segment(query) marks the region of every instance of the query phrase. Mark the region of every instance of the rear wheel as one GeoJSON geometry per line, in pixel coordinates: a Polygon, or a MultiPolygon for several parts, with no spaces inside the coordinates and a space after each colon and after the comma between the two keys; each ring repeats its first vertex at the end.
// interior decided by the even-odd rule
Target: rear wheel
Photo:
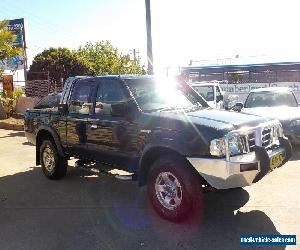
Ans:
{"type": "Polygon", "coordinates": [[[173,221],[181,221],[194,214],[195,210],[202,210],[202,194],[200,181],[196,173],[188,165],[185,161],[178,157],[168,156],[155,161],[151,168],[148,180],[148,196],[154,208],[158,213],[161,216],[166,219],[173,221]]]}
{"type": "Polygon", "coordinates": [[[56,147],[53,141],[51,140],[44,140],[42,144],[40,150],[40,156],[42,169],[45,176],[49,178],[50,179],[58,179],[62,178],[66,175],[67,169],[67,160],[66,158],[59,155],[57,151],[56,147]]]}

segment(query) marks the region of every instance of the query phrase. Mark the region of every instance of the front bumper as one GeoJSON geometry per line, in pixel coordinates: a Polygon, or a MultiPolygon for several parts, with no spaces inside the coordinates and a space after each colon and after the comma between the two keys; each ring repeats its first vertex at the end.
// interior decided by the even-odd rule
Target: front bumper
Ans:
{"type": "Polygon", "coordinates": [[[268,150],[268,151],[261,147],[256,147],[254,151],[247,154],[231,157],[228,161],[225,159],[201,158],[192,158],[194,157],[187,158],[192,165],[207,182],[209,184],[213,187],[217,189],[225,189],[248,186],[258,181],[266,175],[270,170],[270,159],[275,155],[283,151],[285,155],[284,164],[290,157],[291,153],[291,149],[290,145],[287,140],[284,140],[283,145],[273,150],[268,150]],[[244,165],[251,166],[251,170],[243,170],[244,165]]]}

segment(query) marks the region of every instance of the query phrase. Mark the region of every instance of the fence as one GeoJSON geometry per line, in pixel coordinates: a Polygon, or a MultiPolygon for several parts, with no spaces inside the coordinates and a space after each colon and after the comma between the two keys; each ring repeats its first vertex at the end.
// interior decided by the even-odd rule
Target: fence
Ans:
{"type": "Polygon", "coordinates": [[[196,81],[202,82],[203,81],[217,81],[232,84],[260,83],[288,82],[300,82],[300,62],[280,62],[276,63],[253,64],[231,65],[218,65],[196,66],[182,67],[181,72],[188,80],[193,82],[196,81]]]}
{"type": "Polygon", "coordinates": [[[43,97],[49,94],[50,93],[57,92],[61,92],[63,88],[62,84],[58,84],[54,81],[44,80],[32,80],[26,82],[25,89],[26,96],[33,97],[43,97]]]}
{"type": "Polygon", "coordinates": [[[193,81],[217,81],[228,82],[229,84],[258,83],[286,82],[300,82],[300,70],[280,70],[278,71],[272,71],[256,72],[244,71],[232,72],[212,73],[208,73],[194,72],[190,73],[189,78],[193,81]]]}
{"type": "MultiPolygon", "coordinates": [[[[60,92],[64,89],[62,84],[58,84],[54,81],[42,80],[32,80],[30,81],[26,81],[25,86],[24,85],[17,82],[14,82],[14,89],[21,89],[25,90],[25,92],[26,96],[31,97],[43,97],[49,94],[50,93],[56,92],[60,92]]],[[[4,93],[3,92],[3,88],[2,81],[0,81],[0,94],[4,93]]]]}

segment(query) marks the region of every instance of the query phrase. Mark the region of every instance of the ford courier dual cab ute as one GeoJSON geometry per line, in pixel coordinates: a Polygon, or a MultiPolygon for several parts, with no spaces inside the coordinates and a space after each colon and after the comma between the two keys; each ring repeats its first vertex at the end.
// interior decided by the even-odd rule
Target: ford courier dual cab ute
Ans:
{"type": "Polygon", "coordinates": [[[289,142],[284,136],[279,121],[251,115],[213,109],[185,82],[158,79],[148,76],[105,76],[101,77],[77,77],[68,79],[65,84],[59,108],[30,110],[25,113],[25,132],[28,139],[36,145],[36,165],[41,164],[44,174],[51,179],[58,179],[65,176],[67,169],[67,161],[71,156],[79,159],[78,165],[85,168],[93,167],[102,172],[114,168],[132,173],[131,177],[139,182],[140,186],[147,185],[149,199],[157,212],[164,218],[175,221],[182,220],[202,206],[201,194],[204,186],[219,189],[227,189],[248,186],[264,177],[269,171],[284,164],[291,155],[291,147],[289,142]]]}

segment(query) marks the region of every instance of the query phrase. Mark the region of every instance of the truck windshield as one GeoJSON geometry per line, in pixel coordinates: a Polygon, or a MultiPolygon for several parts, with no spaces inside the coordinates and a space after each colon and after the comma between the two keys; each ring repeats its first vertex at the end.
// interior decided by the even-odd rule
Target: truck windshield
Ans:
{"type": "Polygon", "coordinates": [[[256,92],[250,93],[246,101],[245,106],[247,108],[260,107],[264,107],[268,106],[270,107],[279,106],[283,106],[296,107],[299,105],[298,104],[295,97],[292,92],[288,91],[273,91],[275,92],[267,91],[263,91],[261,92],[256,92]]]}
{"type": "Polygon", "coordinates": [[[187,109],[193,107],[201,107],[201,105],[197,101],[194,96],[179,90],[178,83],[175,81],[146,78],[144,79],[127,79],[126,82],[130,90],[137,102],[140,108],[145,112],[150,112],[160,110],[187,109]],[[194,104],[198,104],[197,106],[194,104]]]}
{"type": "Polygon", "coordinates": [[[205,86],[193,86],[194,89],[207,101],[214,101],[214,90],[213,86],[207,86],[203,85],[205,86]]]}

